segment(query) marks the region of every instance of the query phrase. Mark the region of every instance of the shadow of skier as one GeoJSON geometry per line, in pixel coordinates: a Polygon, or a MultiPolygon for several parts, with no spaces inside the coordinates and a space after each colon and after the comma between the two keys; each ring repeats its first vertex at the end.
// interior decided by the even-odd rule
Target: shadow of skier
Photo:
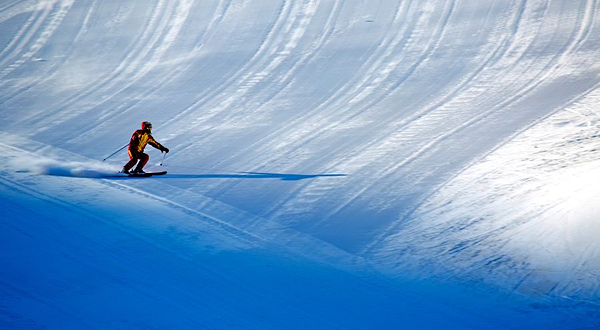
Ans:
{"type": "Polygon", "coordinates": [[[237,172],[240,174],[169,174],[162,176],[156,176],[152,178],[161,179],[277,179],[285,181],[296,181],[321,177],[344,177],[348,175],[344,174],[294,174],[274,173],[252,172],[237,172]]]}

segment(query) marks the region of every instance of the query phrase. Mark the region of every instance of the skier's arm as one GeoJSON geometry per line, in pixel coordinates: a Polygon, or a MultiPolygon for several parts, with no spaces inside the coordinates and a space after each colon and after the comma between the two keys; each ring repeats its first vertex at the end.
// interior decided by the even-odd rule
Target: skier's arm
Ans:
{"type": "Polygon", "coordinates": [[[149,138],[148,144],[149,144],[155,148],[168,153],[169,151],[170,150],[159,143],[151,136],[149,138]]]}

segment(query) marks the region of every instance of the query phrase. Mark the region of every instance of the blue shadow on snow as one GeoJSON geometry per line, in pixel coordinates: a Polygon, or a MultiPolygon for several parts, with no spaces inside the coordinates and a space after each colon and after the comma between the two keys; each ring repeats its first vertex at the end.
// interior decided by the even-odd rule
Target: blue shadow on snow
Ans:
{"type": "MultiPolygon", "coordinates": [[[[171,174],[156,176],[152,176],[153,179],[279,179],[285,181],[297,181],[307,179],[311,179],[319,177],[341,177],[348,176],[345,174],[293,174],[273,173],[251,172],[238,172],[241,174],[171,174]]],[[[110,177],[114,180],[119,180],[132,179],[132,177],[110,177]]],[[[149,179],[147,178],[141,177],[138,179],[149,179]]]]}

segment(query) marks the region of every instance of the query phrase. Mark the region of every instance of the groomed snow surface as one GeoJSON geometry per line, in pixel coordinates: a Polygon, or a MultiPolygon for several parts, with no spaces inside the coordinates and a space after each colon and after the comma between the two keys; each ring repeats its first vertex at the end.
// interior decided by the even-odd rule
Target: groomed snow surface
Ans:
{"type": "Polygon", "coordinates": [[[600,0],[356,0],[2,0],[0,10],[0,329],[599,329],[600,322],[600,0]],[[126,151],[101,161],[125,144],[143,119],[154,123],[154,137],[172,151],[165,157],[149,146],[149,169],[168,170],[168,175],[149,178],[129,178],[115,174],[128,159],[126,151]]]}

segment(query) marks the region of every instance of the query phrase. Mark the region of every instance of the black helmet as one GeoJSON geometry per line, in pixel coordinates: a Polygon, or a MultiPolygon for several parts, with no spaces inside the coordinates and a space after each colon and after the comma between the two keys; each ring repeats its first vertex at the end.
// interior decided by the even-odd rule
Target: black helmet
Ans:
{"type": "Polygon", "coordinates": [[[148,121],[143,121],[141,124],[141,128],[146,131],[151,132],[152,126],[152,124],[148,121]]]}

